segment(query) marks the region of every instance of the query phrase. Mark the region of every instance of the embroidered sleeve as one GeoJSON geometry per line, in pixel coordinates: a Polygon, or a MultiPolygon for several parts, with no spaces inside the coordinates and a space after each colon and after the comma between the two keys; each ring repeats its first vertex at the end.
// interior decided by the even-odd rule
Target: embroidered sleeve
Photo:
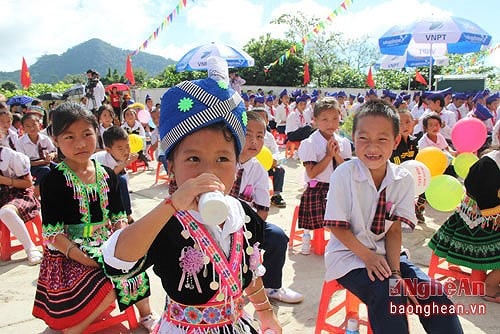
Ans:
{"type": "Polygon", "coordinates": [[[59,222],[54,225],[50,224],[43,224],[42,227],[42,235],[44,239],[45,240],[49,240],[49,241],[53,240],[54,237],[60,234],[65,234],[64,225],[64,223],[60,222],[59,222]]]}

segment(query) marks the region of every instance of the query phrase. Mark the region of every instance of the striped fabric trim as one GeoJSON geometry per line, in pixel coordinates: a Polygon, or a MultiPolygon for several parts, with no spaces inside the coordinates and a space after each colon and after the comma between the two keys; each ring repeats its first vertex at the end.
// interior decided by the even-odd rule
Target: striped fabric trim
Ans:
{"type": "Polygon", "coordinates": [[[399,221],[398,220],[402,223],[405,224],[413,231],[415,227],[415,224],[410,220],[406,218],[399,216],[395,216],[393,220],[395,221],[399,221]]]}
{"type": "Polygon", "coordinates": [[[224,101],[205,91],[202,88],[191,82],[185,81],[176,86],[181,89],[206,105],[211,106],[203,111],[192,115],[187,118],[174,127],[161,141],[161,147],[163,151],[177,142],[181,138],[190,133],[194,130],[220,117],[233,128],[239,138],[240,142],[243,143],[245,139],[244,130],[240,120],[231,112],[242,100],[238,93],[235,92],[230,98],[224,101]]]}
{"type": "Polygon", "coordinates": [[[350,227],[350,223],[346,221],[332,220],[325,220],[324,222],[324,226],[327,227],[335,227],[349,229],[350,227]]]}

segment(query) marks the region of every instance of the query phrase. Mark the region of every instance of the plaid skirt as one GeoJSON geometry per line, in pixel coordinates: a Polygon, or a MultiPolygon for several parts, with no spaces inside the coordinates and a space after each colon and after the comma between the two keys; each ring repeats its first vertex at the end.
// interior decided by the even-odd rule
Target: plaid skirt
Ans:
{"type": "Polygon", "coordinates": [[[299,228],[311,230],[325,227],[324,226],[324,216],[326,208],[327,195],[329,187],[329,183],[318,182],[315,187],[308,186],[302,195],[299,207],[298,222],[299,228]]]}
{"type": "Polygon", "coordinates": [[[24,189],[12,188],[2,185],[0,188],[0,208],[8,204],[12,205],[16,207],[19,215],[24,222],[30,221],[34,218],[39,215],[40,204],[34,195],[32,188],[24,189]]]}

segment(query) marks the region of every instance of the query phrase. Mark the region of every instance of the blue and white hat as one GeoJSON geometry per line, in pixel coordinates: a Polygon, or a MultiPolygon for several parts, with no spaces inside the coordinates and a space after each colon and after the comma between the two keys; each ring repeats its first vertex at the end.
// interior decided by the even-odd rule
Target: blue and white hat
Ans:
{"type": "Polygon", "coordinates": [[[236,140],[238,155],[244,145],[247,121],[246,110],[241,96],[229,87],[228,69],[226,61],[218,57],[209,57],[207,61],[209,78],[198,80],[181,82],[164,93],[161,99],[161,105],[159,129],[161,141],[161,149],[167,157],[173,148],[186,136],[212,124],[220,122],[226,123],[234,136],[236,140]]]}

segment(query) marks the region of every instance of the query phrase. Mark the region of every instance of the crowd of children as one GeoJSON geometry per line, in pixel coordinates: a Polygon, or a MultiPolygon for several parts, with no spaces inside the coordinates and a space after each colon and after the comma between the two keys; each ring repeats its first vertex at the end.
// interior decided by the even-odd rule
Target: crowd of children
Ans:
{"type": "MultiPolygon", "coordinates": [[[[283,192],[285,177],[276,138],[300,143],[296,156],[305,168],[304,189],[299,205],[298,226],[304,230],[301,254],[310,255],[311,232],[322,227],[332,232],[325,256],[326,280],[336,280],[366,304],[373,332],[409,332],[406,314],[390,315],[388,304],[405,305],[407,296],[389,296],[389,279],[416,279],[421,284],[436,285],[401,252],[401,231],[424,221],[425,196],[415,197],[411,174],[398,165],[417,156],[419,149],[436,146],[451,158],[459,154],[454,150],[451,132],[457,121],[472,116],[482,120],[490,135],[493,149],[474,165],[465,181],[467,196],[457,210],[434,235],[429,244],[435,253],[449,261],[475,269],[492,270],[486,281],[486,301],[499,303],[499,245],[496,239],[499,221],[498,140],[500,95],[485,91],[469,96],[449,90],[400,95],[384,89],[380,100],[373,89],[364,95],[295,91],[282,90],[278,96],[236,92],[226,85],[232,82],[238,88],[234,73],[228,78],[226,63],[212,57],[212,65],[216,67],[208,79],[183,82],[167,91],[157,107],[148,94],[143,110],[140,104],[131,104],[129,94],[123,95],[124,105],[115,89],[109,93],[110,104],[105,103],[93,114],[77,103],[63,103],[52,111],[45,129],[38,108],[14,116],[4,102],[0,102],[0,219],[24,246],[30,265],[41,263],[33,313],[54,329],[80,333],[116,299],[121,310],[135,303],[141,315],[141,323],[152,332],[157,320],[148,303],[149,287],[146,269],[151,266],[162,281],[168,299],[155,331],[159,333],[186,333],[208,328],[214,333],[258,333],[249,317],[242,311],[243,295],[254,305],[262,330],[282,331],[269,300],[298,304],[305,296],[281,284],[289,238],[281,228],[266,221],[270,207],[286,208],[283,192]],[[128,187],[127,166],[139,159],[147,165],[153,159],[161,162],[171,177],[169,198],[143,217],[134,222],[128,187]],[[204,221],[198,210],[199,195],[213,191],[222,192],[229,212],[226,220],[215,227],[204,221]],[[24,223],[40,214],[40,201],[45,243],[43,254],[34,246],[24,223]],[[256,157],[265,145],[272,153],[272,165],[267,171],[256,157]],[[130,153],[129,134],[135,134],[143,138],[143,149],[130,153]],[[352,139],[340,135],[339,126],[349,118],[353,119],[352,139]],[[142,123],[137,114],[145,109],[152,122],[142,123]]],[[[426,332],[462,333],[457,316],[438,315],[420,319],[426,332]]],[[[451,305],[451,301],[443,295],[423,300],[408,295],[409,303],[451,305]]]]}

